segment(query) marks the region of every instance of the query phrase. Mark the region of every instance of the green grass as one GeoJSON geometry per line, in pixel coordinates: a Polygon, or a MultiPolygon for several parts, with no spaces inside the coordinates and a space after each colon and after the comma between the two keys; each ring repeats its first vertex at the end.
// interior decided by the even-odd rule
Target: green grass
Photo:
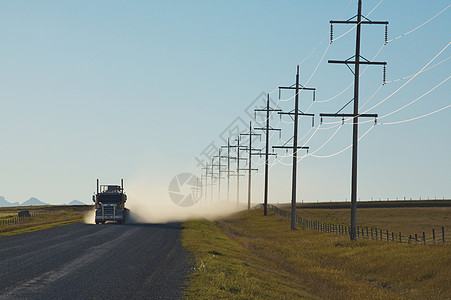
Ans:
{"type": "Polygon", "coordinates": [[[60,226],[82,221],[87,212],[93,208],[90,206],[34,206],[30,207],[0,208],[0,219],[7,219],[17,215],[18,212],[22,210],[29,210],[32,214],[36,213],[37,215],[26,219],[19,223],[10,225],[0,226],[0,237],[4,236],[8,236],[45,229],[56,226],[60,226]]]}
{"type": "Polygon", "coordinates": [[[231,298],[248,299],[254,298],[295,299],[302,296],[329,299],[447,299],[451,297],[451,286],[448,281],[451,276],[451,245],[439,245],[431,246],[384,243],[368,240],[360,240],[352,243],[345,237],[320,233],[315,231],[301,229],[294,231],[289,230],[289,220],[270,213],[269,217],[264,217],[261,209],[241,213],[217,222],[201,221],[186,221],[183,236],[184,246],[194,255],[195,271],[191,274],[186,293],[188,299],[199,299],[231,298]]]}
{"type": "Polygon", "coordinates": [[[186,221],[183,233],[183,244],[193,255],[195,270],[189,277],[189,287],[186,291],[186,299],[292,299],[313,298],[304,291],[304,287],[293,282],[284,280],[284,272],[273,273],[273,267],[267,266],[264,259],[254,255],[252,250],[229,238],[212,222],[205,220],[186,221]]]}

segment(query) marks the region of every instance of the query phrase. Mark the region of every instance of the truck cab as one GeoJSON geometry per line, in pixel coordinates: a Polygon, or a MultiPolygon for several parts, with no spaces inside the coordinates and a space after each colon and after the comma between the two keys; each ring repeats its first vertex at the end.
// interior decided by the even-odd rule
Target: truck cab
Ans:
{"type": "Polygon", "coordinates": [[[93,201],[95,204],[95,223],[97,224],[101,223],[103,224],[107,221],[114,221],[120,224],[124,223],[126,221],[128,214],[128,209],[124,207],[127,197],[124,192],[123,185],[123,180],[121,180],[121,186],[117,185],[99,185],[99,181],[97,179],[97,193],[93,197],[93,201]]]}

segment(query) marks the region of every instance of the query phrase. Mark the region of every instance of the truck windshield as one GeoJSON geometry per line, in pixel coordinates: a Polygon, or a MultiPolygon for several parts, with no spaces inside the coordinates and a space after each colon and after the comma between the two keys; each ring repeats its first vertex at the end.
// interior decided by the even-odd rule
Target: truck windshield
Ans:
{"type": "Polygon", "coordinates": [[[98,201],[101,202],[121,202],[121,194],[108,194],[104,193],[106,194],[99,194],[98,197],[98,201]]]}

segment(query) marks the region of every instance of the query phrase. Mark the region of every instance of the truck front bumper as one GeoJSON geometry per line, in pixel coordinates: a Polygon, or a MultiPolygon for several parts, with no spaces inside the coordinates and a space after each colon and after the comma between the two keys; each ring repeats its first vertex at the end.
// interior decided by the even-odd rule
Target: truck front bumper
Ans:
{"type": "Polygon", "coordinates": [[[122,216],[114,216],[116,215],[111,216],[107,215],[108,216],[95,216],[95,221],[103,222],[104,221],[125,221],[125,218],[122,216]]]}

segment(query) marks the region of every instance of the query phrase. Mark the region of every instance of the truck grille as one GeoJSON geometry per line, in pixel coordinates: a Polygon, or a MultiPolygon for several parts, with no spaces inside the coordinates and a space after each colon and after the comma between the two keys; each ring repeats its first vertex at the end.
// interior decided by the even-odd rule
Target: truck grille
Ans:
{"type": "Polygon", "coordinates": [[[110,216],[114,216],[114,206],[105,206],[103,207],[104,211],[104,215],[107,216],[107,215],[110,216]]]}

